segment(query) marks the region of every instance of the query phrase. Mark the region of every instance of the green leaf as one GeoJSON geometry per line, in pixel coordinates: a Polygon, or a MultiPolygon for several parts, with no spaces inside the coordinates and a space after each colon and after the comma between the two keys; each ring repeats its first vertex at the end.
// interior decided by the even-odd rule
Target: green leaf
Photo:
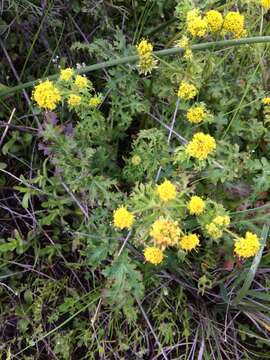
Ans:
{"type": "Polygon", "coordinates": [[[24,194],[22,201],[22,206],[24,209],[28,209],[29,200],[31,196],[30,192],[28,192],[24,194]]]}
{"type": "Polygon", "coordinates": [[[15,250],[18,244],[17,240],[15,239],[13,239],[8,242],[1,244],[0,245],[0,254],[3,253],[15,250]]]}
{"type": "Polygon", "coordinates": [[[141,273],[136,270],[134,264],[132,264],[127,251],[124,251],[120,256],[116,258],[110,266],[106,267],[103,273],[107,278],[109,286],[104,294],[111,304],[114,304],[120,307],[130,306],[134,301],[135,298],[140,298],[143,294],[143,286],[141,273]]]}

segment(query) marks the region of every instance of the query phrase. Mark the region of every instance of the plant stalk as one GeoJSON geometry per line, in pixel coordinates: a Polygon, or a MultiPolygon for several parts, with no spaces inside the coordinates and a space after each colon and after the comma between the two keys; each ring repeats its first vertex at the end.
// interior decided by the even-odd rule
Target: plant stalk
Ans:
{"type": "MultiPolygon", "coordinates": [[[[219,48],[231,46],[238,46],[247,44],[262,43],[266,43],[270,42],[270,36],[259,36],[255,37],[251,37],[238,39],[225,40],[209,42],[197,44],[191,46],[192,51],[206,50],[212,48],[219,48]]],[[[112,67],[117,65],[129,63],[133,63],[139,60],[139,55],[132,55],[125,57],[119,58],[112,60],[91,65],[85,67],[77,70],[76,73],[81,74],[90,72],[101,69],[112,67]]],[[[32,87],[37,84],[41,81],[45,79],[37,79],[4,90],[0,92],[0,97],[15,93],[27,88],[32,87]]],[[[180,56],[184,51],[184,49],[180,47],[175,47],[156,51],[153,52],[155,56],[159,57],[179,54],[180,56]]],[[[58,78],[58,73],[53,75],[46,77],[46,79],[54,80],[58,78]]]]}

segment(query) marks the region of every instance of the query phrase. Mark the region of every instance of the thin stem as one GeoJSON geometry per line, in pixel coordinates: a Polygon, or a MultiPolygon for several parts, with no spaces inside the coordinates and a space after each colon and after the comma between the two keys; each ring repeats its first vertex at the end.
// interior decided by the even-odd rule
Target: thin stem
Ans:
{"type": "MultiPolygon", "coordinates": [[[[247,44],[262,43],[266,43],[270,42],[270,36],[258,36],[252,37],[239,39],[225,40],[209,42],[197,44],[191,46],[192,51],[206,50],[212,48],[222,48],[232,46],[238,46],[247,44]]],[[[85,67],[77,70],[78,74],[86,73],[105,68],[111,67],[122,64],[131,63],[137,62],[139,58],[137,54],[125,57],[119,58],[112,60],[91,65],[85,67]]],[[[22,84],[20,84],[14,87],[4,90],[0,92],[0,97],[15,93],[23,89],[31,87],[36,84],[42,79],[38,79],[22,84]]],[[[168,48],[170,49],[159,50],[154,52],[155,56],[180,55],[184,52],[184,49],[179,47],[168,48]]],[[[54,80],[58,77],[58,73],[53,75],[49,76],[45,79],[54,80]]]]}
{"type": "Polygon", "coordinates": [[[232,237],[237,239],[238,237],[239,239],[239,236],[233,232],[227,229],[225,229],[223,230],[232,236],[232,237]]]}
{"type": "Polygon", "coordinates": [[[158,338],[158,337],[155,332],[153,326],[152,326],[150,321],[144,309],[143,308],[141,303],[139,299],[137,297],[136,299],[137,303],[144,318],[151,332],[154,337],[157,344],[162,354],[164,359],[167,360],[168,360],[168,358],[158,338]]]}

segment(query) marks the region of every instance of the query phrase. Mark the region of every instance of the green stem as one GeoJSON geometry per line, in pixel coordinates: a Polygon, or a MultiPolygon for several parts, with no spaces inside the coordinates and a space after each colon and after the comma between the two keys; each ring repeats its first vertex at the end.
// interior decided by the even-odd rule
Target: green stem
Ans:
{"type": "MultiPolygon", "coordinates": [[[[231,46],[238,46],[248,44],[261,43],[265,43],[270,42],[270,36],[259,36],[255,37],[245,38],[239,39],[225,40],[209,42],[197,44],[191,46],[192,51],[206,50],[212,48],[219,48],[231,46]]],[[[132,55],[130,56],[124,57],[87,66],[76,71],[80,74],[86,73],[101,69],[112,67],[117,65],[129,63],[133,63],[138,61],[139,57],[138,55],[132,55]]],[[[37,84],[43,79],[38,79],[22,84],[18,85],[0,92],[0,97],[15,93],[23,89],[27,88],[32,87],[37,84]]],[[[169,55],[182,54],[185,49],[178,47],[174,47],[169,49],[159,50],[154,52],[154,55],[159,57],[169,55]]],[[[58,73],[47,77],[46,79],[53,80],[57,79],[58,73]]]]}

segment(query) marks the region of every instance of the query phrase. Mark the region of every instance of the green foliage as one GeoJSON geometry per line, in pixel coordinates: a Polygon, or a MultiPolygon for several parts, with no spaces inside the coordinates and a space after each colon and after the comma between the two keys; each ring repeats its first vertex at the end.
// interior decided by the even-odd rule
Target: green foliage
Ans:
{"type": "Polygon", "coordinates": [[[129,182],[143,181],[144,179],[150,181],[155,178],[155,174],[156,174],[160,166],[165,167],[169,162],[169,151],[168,147],[164,133],[161,130],[154,128],[146,130],[141,130],[136,138],[132,144],[132,150],[130,153],[130,157],[126,161],[127,164],[123,171],[126,178],[129,182]]]}
{"type": "MultiPolygon", "coordinates": [[[[91,72],[88,89],[79,90],[72,81],[65,83],[56,78],[55,83],[61,90],[62,101],[53,112],[44,111],[35,106],[29,106],[27,93],[0,98],[1,136],[0,182],[1,186],[0,225],[0,359],[19,358],[25,360],[37,358],[80,359],[114,358],[125,359],[158,359],[165,351],[167,358],[239,359],[269,359],[269,280],[267,276],[270,264],[268,235],[270,166],[268,154],[270,149],[269,110],[260,100],[269,96],[268,85],[269,45],[264,43],[194,52],[192,61],[180,56],[156,57],[157,67],[147,76],[140,75],[136,63],[127,63],[91,72]],[[156,245],[149,230],[160,216],[177,222],[183,236],[193,232],[198,235],[201,245],[189,253],[178,246],[163,246],[164,261],[157,266],[147,263],[142,253],[146,247],[156,245]],[[203,162],[186,157],[185,146],[196,132],[211,134],[216,140],[218,149],[203,162]],[[238,259],[234,253],[234,240],[248,231],[261,235],[261,251],[252,259],[238,259]],[[114,222],[114,211],[122,205],[135,215],[131,232],[117,228],[114,222]],[[204,103],[211,115],[210,120],[194,125],[187,121],[186,112],[196,104],[204,103]],[[176,92],[182,79],[192,83],[200,90],[195,100],[177,102],[176,92]],[[210,237],[205,228],[217,216],[230,216],[231,223],[216,240],[210,237]],[[159,197],[157,188],[167,178],[176,187],[177,197],[166,202],[159,197]],[[193,195],[200,195],[206,203],[206,211],[198,216],[191,215],[187,204],[193,195]],[[67,101],[72,93],[81,95],[81,106],[71,106],[67,101]],[[102,100],[95,108],[88,101],[96,95],[102,100]],[[8,120],[13,107],[17,110],[9,125],[8,120]],[[139,299],[144,312],[137,305],[139,299]]],[[[68,2],[44,2],[40,5],[30,1],[2,2],[0,25],[2,57],[0,61],[0,91],[24,82],[45,77],[67,67],[81,67],[137,54],[136,45],[143,37],[154,44],[154,51],[172,47],[186,32],[186,15],[195,5],[190,1],[124,1],[104,2],[72,0],[68,2]]],[[[248,36],[269,34],[268,13],[261,14],[259,2],[237,1],[237,9],[244,14],[248,36]]],[[[197,5],[203,13],[214,8],[225,14],[236,9],[235,4],[216,1],[200,1],[197,5]]],[[[222,39],[223,35],[218,33],[203,39],[190,39],[190,44],[222,39]]]]}
{"type": "Polygon", "coordinates": [[[108,302],[112,305],[118,308],[122,308],[127,318],[130,322],[136,315],[132,306],[136,298],[142,297],[144,288],[142,284],[142,280],[141,273],[137,271],[134,265],[128,256],[128,252],[124,251],[121,255],[116,258],[109,267],[105,268],[103,272],[106,278],[108,283],[108,287],[105,293],[105,297],[108,302]]]}

